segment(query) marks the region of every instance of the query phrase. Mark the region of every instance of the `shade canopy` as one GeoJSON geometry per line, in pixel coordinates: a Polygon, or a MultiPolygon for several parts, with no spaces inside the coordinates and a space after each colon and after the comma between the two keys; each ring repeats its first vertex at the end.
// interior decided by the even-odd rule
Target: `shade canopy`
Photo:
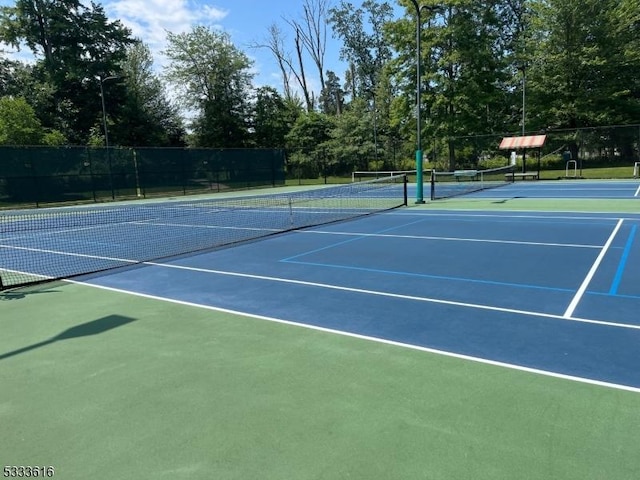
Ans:
{"type": "Polygon", "coordinates": [[[503,138],[500,144],[499,149],[517,149],[538,148],[543,146],[546,139],[546,135],[532,135],[534,136],[529,136],[507,137],[503,138]]]}

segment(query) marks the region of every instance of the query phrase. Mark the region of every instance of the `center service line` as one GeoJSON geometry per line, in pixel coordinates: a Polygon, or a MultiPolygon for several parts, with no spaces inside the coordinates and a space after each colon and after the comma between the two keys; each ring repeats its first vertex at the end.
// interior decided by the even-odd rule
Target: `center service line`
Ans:
{"type": "Polygon", "coordinates": [[[619,219],[614,229],[591,268],[577,292],[568,307],[563,316],[565,318],[571,318],[576,308],[597,270],[624,221],[624,219],[619,219]]]}

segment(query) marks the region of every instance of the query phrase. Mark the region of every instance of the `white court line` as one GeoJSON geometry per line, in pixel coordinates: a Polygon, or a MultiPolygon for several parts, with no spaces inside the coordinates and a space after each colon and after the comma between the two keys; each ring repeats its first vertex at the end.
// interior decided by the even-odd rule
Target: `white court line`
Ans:
{"type": "MultiPolygon", "coordinates": [[[[560,315],[516,309],[498,307],[487,305],[453,301],[427,297],[422,297],[348,287],[276,277],[241,273],[155,262],[150,261],[142,262],[135,260],[100,256],[50,250],[10,246],[0,244],[0,248],[4,248],[58,254],[68,256],[94,259],[153,266],[220,275],[262,280],[321,288],[393,298],[411,300],[483,310],[529,316],[534,316],[546,318],[607,326],[635,330],[640,330],[640,325],[636,325],[580,318],[565,314],[560,315]]],[[[609,245],[605,245],[604,252],[609,245]]],[[[603,256],[602,250],[599,255],[603,256]]]]}
{"type": "Polygon", "coordinates": [[[69,252],[35,248],[14,246],[10,245],[6,245],[0,244],[0,248],[4,248],[8,249],[34,252],[41,253],[48,253],[60,255],[65,256],[77,257],[111,261],[134,264],[141,262],[129,259],[125,259],[114,257],[110,257],[69,252]]]}
{"type": "Polygon", "coordinates": [[[566,318],[571,318],[578,304],[582,298],[587,288],[614,239],[616,235],[625,220],[620,218],[617,224],[601,251],[574,297],[568,307],[563,316],[566,318]]]}
{"type": "Polygon", "coordinates": [[[233,230],[261,231],[272,232],[278,232],[283,231],[283,229],[271,228],[245,227],[231,226],[209,225],[186,224],[174,223],[164,223],[152,221],[137,221],[132,223],[137,225],[150,226],[181,227],[180,228],[206,229],[233,230]]]}
{"type": "Polygon", "coordinates": [[[465,242],[486,243],[507,244],[556,247],[568,247],[577,248],[598,249],[602,248],[602,245],[570,244],[543,242],[534,242],[509,240],[481,239],[454,237],[426,236],[414,235],[378,234],[359,233],[349,232],[340,232],[317,230],[300,230],[295,233],[312,234],[321,234],[380,238],[402,238],[407,239],[430,240],[455,241],[465,242]]]}
{"type": "Polygon", "coordinates": [[[497,307],[488,305],[468,303],[434,298],[400,294],[328,284],[284,278],[217,270],[211,269],[153,262],[142,262],[146,265],[203,273],[252,279],[299,285],[341,291],[399,299],[454,306],[467,308],[528,316],[533,316],[566,321],[571,321],[634,330],[640,330],[640,325],[627,324],[621,323],[562,316],[560,315],[516,309],[497,307]]]}
{"type": "Polygon", "coordinates": [[[633,213],[627,212],[619,214],[613,214],[612,212],[585,212],[585,216],[565,215],[542,215],[536,210],[519,210],[511,212],[511,214],[506,213],[473,213],[477,210],[462,210],[449,211],[431,212],[423,210],[401,211],[396,211],[389,213],[383,213],[380,215],[396,215],[413,216],[436,217],[444,217],[449,218],[453,217],[478,218],[522,219],[561,220],[596,220],[617,221],[621,218],[628,219],[635,219],[639,215],[628,217],[623,215],[634,215],[633,213]],[[596,214],[601,213],[603,216],[586,216],[596,214]],[[605,216],[606,215],[616,215],[614,216],[605,216]],[[532,212],[538,212],[536,215],[532,212]]]}
{"type": "Polygon", "coordinates": [[[639,186],[634,195],[634,197],[639,197],[640,195],[640,186],[639,186]]]}
{"type": "Polygon", "coordinates": [[[288,320],[254,314],[190,302],[178,300],[109,287],[68,280],[70,283],[159,301],[234,315],[281,324],[332,334],[418,351],[493,366],[529,373],[586,384],[636,393],[640,393],[640,388],[636,387],[569,375],[502,362],[441,350],[374,337],[296,322],[288,320]]]}
{"type": "Polygon", "coordinates": [[[4,268],[0,268],[0,272],[7,272],[13,274],[22,275],[28,277],[35,277],[40,278],[44,280],[55,280],[56,277],[55,277],[39,274],[17,270],[4,268]]]}

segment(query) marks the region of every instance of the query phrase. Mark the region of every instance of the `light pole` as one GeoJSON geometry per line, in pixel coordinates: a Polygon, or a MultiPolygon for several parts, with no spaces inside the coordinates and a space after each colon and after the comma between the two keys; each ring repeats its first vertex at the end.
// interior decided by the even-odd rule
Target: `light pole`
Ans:
{"type": "Polygon", "coordinates": [[[108,150],[109,146],[108,133],[107,121],[106,110],[104,95],[103,83],[106,81],[116,79],[119,77],[115,76],[109,76],[104,78],[100,76],[99,78],[100,92],[102,105],[103,123],[105,139],[105,146],[108,150]]]}
{"type": "Polygon", "coordinates": [[[433,13],[440,8],[436,6],[419,5],[417,0],[411,0],[416,10],[416,104],[416,122],[417,126],[416,137],[416,200],[415,204],[420,204],[425,203],[423,195],[423,156],[421,136],[421,16],[423,9],[433,13]]]}
{"type": "Polygon", "coordinates": [[[526,71],[526,67],[524,63],[522,66],[522,136],[525,136],[526,128],[526,71]]]}
{"type": "Polygon", "coordinates": [[[103,123],[105,139],[105,144],[107,155],[108,164],[109,172],[109,176],[112,199],[115,199],[115,193],[113,183],[113,178],[111,160],[109,149],[108,131],[106,111],[103,84],[106,81],[119,78],[116,76],[109,76],[104,78],[100,75],[99,78],[100,92],[102,108],[103,123]]]}

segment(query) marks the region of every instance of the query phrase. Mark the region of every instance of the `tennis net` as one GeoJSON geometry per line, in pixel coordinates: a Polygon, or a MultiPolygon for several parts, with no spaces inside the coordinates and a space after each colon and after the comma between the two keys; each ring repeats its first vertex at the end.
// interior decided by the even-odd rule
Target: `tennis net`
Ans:
{"type": "Polygon", "coordinates": [[[487,189],[503,186],[513,182],[515,166],[507,166],[498,168],[482,170],[458,170],[451,172],[440,172],[432,171],[431,178],[431,200],[448,198],[467,194],[487,189]]]}
{"type": "Polygon", "coordinates": [[[294,192],[251,196],[243,196],[185,201],[141,201],[124,204],[109,204],[36,210],[0,210],[0,290],[35,283],[66,278],[213,249],[280,233],[354,218],[407,205],[406,176],[395,176],[382,179],[294,192]]]}
{"type": "MultiPolygon", "coordinates": [[[[418,170],[388,170],[386,171],[356,171],[352,172],[351,179],[352,182],[360,181],[364,181],[392,176],[405,175],[408,177],[415,177],[418,170]]],[[[430,170],[425,170],[425,173],[430,173],[430,170]]]]}

